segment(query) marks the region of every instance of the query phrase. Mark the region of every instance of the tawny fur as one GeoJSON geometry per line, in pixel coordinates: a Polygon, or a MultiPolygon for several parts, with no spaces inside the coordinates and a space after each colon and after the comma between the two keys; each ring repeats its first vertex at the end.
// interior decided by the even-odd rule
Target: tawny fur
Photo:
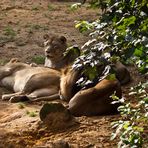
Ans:
{"type": "Polygon", "coordinates": [[[69,102],[69,109],[72,114],[76,116],[87,115],[87,116],[96,115],[109,114],[117,112],[117,107],[121,104],[119,103],[115,104],[111,104],[112,100],[110,96],[111,96],[114,92],[117,97],[121,98],[122,95],[121,88],[120,84],[124,84],[128,82],[129,82],[130,78],[129,72],[123,64],[119,62],[118,62],[113,65],[115,70],[116,76],[119,80],[115,79],[116,80],[109,80],[105,79],[100,82],[93,87],[83,90],[77,91],[77,89],[75,86],[76,81],[77,81],[80,76],[81,71],[79,70],[74,70],[70,68],[64,69],[62,72],[60,87],[60,90],[61,98],[69,102]]]}
{"type": "Polygon", "coordinates": [[[123,65],[120,61],[118,61],[111,65],[113,68],[115,72],[115,74],[121,85],[127,84],[131,79],[130,73],[126,67],[127,66],[123,65]]]}
{"type": "Polygon", "coordinates": [[[46,57],[44,66],[51,68],[57,69],[60,70],[72,64],[77,57],[78,57],[80,53],[74,53],[73,51],[69,52],[68,53],[68,54],[64,56],[65,51],[66,53],[67,45],[67,39],[63,36],[50,36],[46,34],[45,36],[44,34],[44,38],[45,54],[46,57]]]}
{"type": "Polygon", "coordinates": [[[111,96],[115,91],[116,97],[117,95],[120,99],[121,97],[121,91],[120,82],[119,84],[118,80],[110,80],[104,79],[95,86],[91,88],[84,90],[82,90],[75,94],[69,102],[69,109],[72,114],[76,116],[80,116],[85,115],[89,116],[94,115],[99,115],[116,113],[117,112],[117,108],[120,104],[119,103],[115,104],[111,104],[113,101],[111,97],[111,96]]]}
{"type": "Polygon", "coordinates": [[[9,100],[9,99],[13,102],[18,101],[22,101],[18,99],[24,98],[24,96],[25,96],[30,99],[35,99],[39,97],[50,96],[57,94],[58,94],[59,90],[60,79],[61,73],[58,71],[53,69],[42,67],[33,67],[27,64],[26,64],[19,62],[14,62],[14,60],[12,60],[4,66],[1,66],[0,69],[0,86],[13,90],[15,92],[12,94],[7,94],[2,96],[2,99],[5,100],[9,100]]]}

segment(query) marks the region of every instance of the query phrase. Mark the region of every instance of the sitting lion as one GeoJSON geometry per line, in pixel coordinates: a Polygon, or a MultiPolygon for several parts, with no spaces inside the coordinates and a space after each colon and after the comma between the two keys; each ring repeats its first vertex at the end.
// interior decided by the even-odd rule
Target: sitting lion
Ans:
{"type": "Polygon", "coordinates": [[[46,57],[44,66],[46,67],[53,68],[59,70],[60,70],[72,64],[76,58],[80,55],[80,51],[78,50],[70,50],[65,56],[64,53],[66,52],[67,46],[67,39],[63,36],[50,36],[47,34],[45,34],[44,37],[45,55],[46,57]]]}
{"type": "Polygon", "coordinates": [[[2,99],[5,100],[9,100],[12,102],[17,102],[26,99],[26,98],[32,100],[37,98],[41,98],[40,99],[45,96],[49,96],[48,100],[55,98],[59,96],[58,94],[59,90],[60,79],[61,73],[58,71],[53,69],[42,67],[33,67],[27,64],[19,62],[18,61],[13,59],[10,62],[5,65],[0,67],[0,86],[5,88],[10,89],[14,91],[14,93],[10,94],[6,94],[2,96],[2,99]]]}

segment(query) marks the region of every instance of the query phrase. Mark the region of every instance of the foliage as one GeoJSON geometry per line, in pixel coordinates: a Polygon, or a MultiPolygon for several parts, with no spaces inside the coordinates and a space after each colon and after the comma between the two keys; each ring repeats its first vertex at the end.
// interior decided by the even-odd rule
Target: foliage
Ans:
{"type": "MultiPolygon", "coordinates": [[[[97,83],[105,77],[113,78],[113,73],[112,68],[110,64],[117,60],[119,60],[126,64],[131,63],[136,64],[140,72],[143,73],[148,74],[148,11],[148,7],[147,0],[92,0],[90,3],[92,7],[102,7],[103,14],[99,19],[92,22],[84,21],[77,22],[76,27],[82,32],[93,30],[90,34],[92,38],[82,46],[82,53],[80,57],[78,57],[73,65],[73,68],[82,70],[80,79],[77,81],[77,85],[80,85],[83,89],[93,84],[97,83]],[[107,9],[104,12],[103,9],[107,9]]],[[[130,94],[138,100],[138,102],[134,104],[125,102],[123,98],[114,102],[112,103],[121,102],[124,104],[118,108],[121,114],[122,119],[113,123],[113,128],[116,128],[116,132],[112,134],[112,139],[117,138],[117,136],[120,140],[117,146],[123,148],[128,147],[135,148],[142,147],[145,143],[146,139],[143,135],[148,123],[148,96],[146,92],[146,88],[147,84],[140,84],[132,89],[130,94]]],[[[112,97],[115,99],[117,98],[113,93],[112,97]]]]}
{"type": "Polygon", "coordinates": [[[145,0],[137,1],[139,0],[128,0],[130,1],[122,0],[123,1],[115,0],[109,0],[108,5],[107,11],[104,13],[100,19],[95,21],[91,23],[90,22],[84,23],[85,21],[80,22],[76,24],[76,28],[78,28],[81,32],[86,30],[89,29],[88,25],[95,29],[94,30],[94,31],[89,35],[98,40],[98,42],[102,42],[102,47],[103,47],[102,51],[107,45],[109,51],[111,55],[111,57],[117,56],[125,63],[136,63],[141,73],[146,73],[148,69],[148,55],[147,57],[148,51],[148,8],[147,1],[145,0]]]}
{"type": "Polygon", "coordinates": [[[139,100],[138,103],[135,105],[130,104],[132,103],[124,103],[126,102],[122,99],[117,101],[123,102],[121,103],[124,104],[117,109],[120,111],[122,118],[121,120],[117,121],[112,123],[112,127],[116,129],[114,133],[112,133],[112,137],[111,138],[112,140],[117,137],[119,137],[120,140],[118,144],[118,147],[125,147],[138,148],[145,144],[145,147],[148,143],[144,143],[148,137],[147,135],[144,139],[143,133],[147,126],[148,122],[148,93],[147,95],[146,90],[148,87],[148,83],[140,83],[140,84],[132,88],[131,91],[130,96],[131,94],[134,98],[134,94],[139,100]]]}
{"type": "Polygon", "coordinates": [[[94,39],[95,40],[90,40],[84,44],[83,49],[81,56],[79,56],[76,60],[73,65],[73,68],[78,69],[83,69],[81,72],[81,76],[79,80],[76,83],[82,87],[83,88],[85,88],[89,86],[94,85],[100,81],[105,77],[109,75],[111,71],[111,67],[110,67],[108,59],[109,59],[110,55],[109,53],[101,53],[103,52],[102,48],[107,48],[105,47],[106,46],[102,47],[102,43],[95,44],[96,40],[94,39]]]}
{"type": "Polygon", "coordinates": [[[67,48],[64,54],[64,58],[65,57],[69,55],[75,56],[74,55],[77,57],[80,55],[80,50],[77,44],[74,45],[67,48]]]}
{"type": "Polygon", "coordinates": [[[40,56],[33,56],[32,58],[32,62],[36,63],[37,64],[44,64],[45,58],[46,57],[40,56]]]}
{"type": "Polygon", "coordinates": [[[25,108],[25,104],[21,102],[18,103],[18,108],[21,109],[25,108]]]}
{"type": "Polygon", "coordinates": [[[36,117],[37,116],[36,112],[32,111],[30,111],[26,110],[26,114],[30,117],[36,117]]]}
{"type": "Polygon", "coordinates": [[[14,38],[16,36],[16,32],[14,30],[11,26],[6,26],[8,27],[5,27],[4,31],[4,35],[8,36],[12,38],[14,38]]]}
{"type": "Polygon", "coordinates": [[[70,10],[73,11],[74,11],[81,7],[81,3],[76,3],[72,5],[71,4],[70,10]]]}
{"type": "Polygon", "coordinates": [[[90,23],[87,21],[76,21],[75,29],[76,28],[78,28],[81,33],[85,32],[92,29],[93,27],[92,23],[90,23]]]}
{"type": "Polygon", "coordinates": [[[54,9],[54,7],[50,4],[48,4],[48,9],[49,11],[53,11],[54,9]]]}

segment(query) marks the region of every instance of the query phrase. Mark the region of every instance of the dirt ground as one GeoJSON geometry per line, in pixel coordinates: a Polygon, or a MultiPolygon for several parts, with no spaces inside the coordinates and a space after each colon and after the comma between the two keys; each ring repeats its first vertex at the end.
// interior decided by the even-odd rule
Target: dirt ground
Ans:
{"type": "MultiPolygon", "coordinates": [[[[79,33],[79,31],[74,28],[74,20],[94,20],[99,12],[96,10],[90,10],[86,8],[79,9],[79,10],[74,12],[70,10],[70,5],[74,2],[58,2],[46,0],[1,0],[0,3],[0,65],[4,64],[12,58],[17,57],[22,61],[28,63],[34,62],[34,58],[39,57],[44,57],[43,40],[43,34],[48,33],[62,35],[67,37],[69,45],[77,44],[80,46],[88,40],[87,35],[79,33]]],[[[4,148],[9,147],[13,148],[36,147],[40,148],[47,147],[48,143],[53,142],[59,140],[63,140],[69,143],[73,147],[77,148],[81,147],[92,148],[100,148],[102,147],[107,148],[118,147],[115,145],[115,141],[110,141],[110,135],[112,131],[110,123],[121,117],[119,115],[105,116],[85,117],[85,116],[75,118],[79,124],[70,128],[66,129],[56,130],[48,130],[42,127],[39,127],[40,120],[38,114],[41,107],[44,102],[40,103],[30,104],[27,103],[23,104],[19,103],[13,104],[6,102],[0,101],[0,148],[4,148]]],[[[139,74],[131,68],[131,72],[134,77],[134,81],[128,85],[123,87],[123,93],[126,98],[130,86],[133,86],[138,83],[141,79],[139,74]]],[[[7,92],[7,91],[0,87],[0,95],[7,92]]]]}

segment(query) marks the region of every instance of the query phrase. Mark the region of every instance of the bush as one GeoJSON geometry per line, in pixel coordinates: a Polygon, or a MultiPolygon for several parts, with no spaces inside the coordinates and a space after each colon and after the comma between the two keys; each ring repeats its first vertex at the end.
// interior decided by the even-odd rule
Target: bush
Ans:
{"type": "Polygon", "coordinates": [[[116,129],[114,133],[112,133],[111,141],[112,140],[115,138],[119,138],[118,146],[119,148],[122,147],[139,148],[145,145],[145,147],[148,146],[148,144],[146,140],[148,139],[148,135],[144,135],[145,131],[147,127],[148,121],[148,93],[147,95],[146,90],[148,87],[148,83],[138,83],[140,84],[132,88],[131,89],[131,93],[128,95],[131,95],[133,98],[134,96],[138,99],[138,103],[132,105],[132,103],[128,103],[123,101],[123,97],[121,100],[117,100],[121,102],[122,102],[123,105],[118,108],[122,117],[122,119],[118,121],[112,123],[112,127],[116,129]]]}
{"type": "MultiPolygon", "coordinates": [[[[82,46],[82,53],[80,57],[76,59],[75,63],[73,64],[73,68],[80,69],[83,67],[81,78],[77,82],[81,87],[85,87],[96,82],[97,83],[112,72],[111,70],[110,63],[119,60],[126,64],[132,63],[133,65],[135,62],[140,72],[144,74],[148,74],[148,11],[148,7],[147,0],[92,0],[89,5],[93,7],[101,7],[102,11],[105,8],[101,17],[93,22],[83,21],[77,21],[76,27],[82,32],[92,30],[90,34],[89,34],[92,38],[82,46]]],[[[138,86],[134,87],[129,95],[135,95],[137,101],[134,105],[129,102],[125,102],[123,98],[116,101],[124,104],[118,108],[121,114],[122,119],[113,123],[112,124],[113,128],[116,128],[116,131],[112,135],[112,139],[119,137],[118,147],[129,147],[133,148],[146,147],[148,144],[146,141],[148,138],[145,134],[148,122],[148,96],[146,91],[147,89],[146,87],[148,84],[144,84],[140,83],[138,86]]]]}
{"type": "MultiPolygon", "coordinates": [[[[101,43],[101,46],[97,47],[96,51],[98,48],[104,52],[109,52],[110,56],[110,58],[114,57],[118,57],[122,62],[127,63],[136,63],[141,73],[147,73],[148,69],[148,15],[148,5],[146,0],[122,0],[124,1],[116,0],[109,0],[107,1],[109,2],[105,1],[107,6],[107,11],[102,15],[100,19],[95,21],[91,23],[86,21],[78,22],[76,26],[81,32],[91,28],[94,28],[94,31],[89,35],[96,39],[99,44],[101,43]]],[[[95,2],[98,2],[98,0],[97,1],[93,1],[93,6],[95,2]]],[[[94,47],[89,47],[90,50],[94,47]]],[[[98,43],[94,43],[95,46],[98,43]]],[[[91,43],[91,41],[88,43],[87,44],[91,43]]]]}

